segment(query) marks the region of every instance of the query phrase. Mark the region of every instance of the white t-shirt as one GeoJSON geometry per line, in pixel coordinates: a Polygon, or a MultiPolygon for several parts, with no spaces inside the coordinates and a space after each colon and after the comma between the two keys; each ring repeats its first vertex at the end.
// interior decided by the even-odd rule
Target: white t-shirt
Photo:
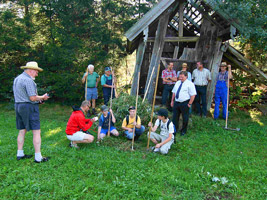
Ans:
{"type": "Polygon", "coordinates": [[[194,84],[198,86],[204,86],[208,85],[208,80],[211,80],[211,74],[209,70],[205,68],[204,67],[202,71],[201,71],[197,69],[194,70],[192,76],[193,81],[194,79],[194,84]]]}
{"type": "Polygon", "coordinates": [[[183,102],[189,100],[191,96],[193,96],[197,94],[196,91],[195,86],[192,82],[187,79],[183,82],[183,84],[179,93],[179,97],[177,100],[176,95],[176,93],[181,83],[181,81],[177,81],[172,91],[172,93],[175,93],[175,101],[179,102],[183,102]]]}
{"type": "Polygon", "coordinates": [[[166,138],[169,137],[169,134],[172,134],[172,139],[174,139],[174,134],[173,136],[174,130],[174,126],[172,122],[170,122],[169,127],[169,128],[168,130],[167,124],[169,120],[168,118],[166,122],[167,123],[163,123],[163,121],[162,121],[158,119],[157,119],[155,123],[155,124],[158,128],[160,125],[160,135],[166,137],[166,138]]]}

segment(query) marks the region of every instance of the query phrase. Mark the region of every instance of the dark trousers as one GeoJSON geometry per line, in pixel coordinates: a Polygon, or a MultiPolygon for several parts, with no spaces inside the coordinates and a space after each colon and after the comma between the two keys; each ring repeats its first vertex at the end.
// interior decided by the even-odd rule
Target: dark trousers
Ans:
{"type": "Polygon", "coordinates": [[[182,114],[183,122],[182,128],[181,130],[181,134],[185,134],[186,133],[189,119],[189,108],[188,106],[189,100],[188,100],[181,103],[175,101],[174,103],[173,110],[173,120],[172,120],[176,128],[176,130],[179,130],[179,122],[180,114],[182,114]]]}
{"type": "Polygon", "coordinates": [[[172,85],[164,84],[164,87],[162,95],[162,105],[166,105],[167,100],[167,98],[169,102],[172,96],[172,90],[174,86],[172,83],[172,85]]]}
{"type": "Polygon", "coordinates": [[[199,115],[206,116],[207,114],[207,107],[206,96],[207,86],[197,86],[196,84],[196,90],[197,94],[195,98],[195,103],[197,110],[197,114],[199,115]],[[202,106],[200,103],[201,100],[202,106]]]}
{"type": "MultiPolygon", "coordinates": [[[[109,88],[103,88],[103,92],[104,104],[107,105],[108,105],[109,99],[110,101],[111,93],[111,89],[109,88]]],[[[116,98],[115,97],[115,91],[113,88],[113,92],[112,99],[116,98]]]]}

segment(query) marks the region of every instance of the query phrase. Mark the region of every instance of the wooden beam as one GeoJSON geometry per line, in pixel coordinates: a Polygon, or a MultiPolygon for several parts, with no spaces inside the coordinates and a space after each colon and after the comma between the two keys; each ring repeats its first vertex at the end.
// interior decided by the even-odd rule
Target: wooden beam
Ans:
{"type": "Polygon", "coordinates": [[[179,47],[180,46],[175,46],[174,53],[173,52],[173,57],[174,59],[178,57],[179,47]]]}
{"type": "Polygon", "coordinates": [[[228,53],[224,53],[224,55],[228,60],[241,69],[247,73],[251,74],[252,76],[257,77],[257,74],[253,71],[252,71],[241,63],[241,62],[238,61],[233,57],[229,54],[228,53]]]}
{"type": "Polygon", "coordinates": [[[134,76],[131,89],[131,95],[135,96],[137,91],[138,83],[138,74],[140,71],[142,65],[145,52],[147,39],[148,35],[148,28],[144,30],[144,35],[145,35],[144,39],[143,36],[140,40],[136,55],[136,63],[135,67],[134,76]]]}
{"type": "Polygon", "coordinates": [[[214,55],[212,59],[211,68],[211,81],[208,85],[207,90],[207,96],[206,94],[207,100],[207,110],[210,110],[212,101],[213,99],[214,92],[215,90],[216,80],[219,70],[220,65],[222,60],[223,55],[223,51],[221,51],[221,46],[222,42],[217,40],[214,49],[214,55]]]}
{"type": "Polygon", "coordinates": [[[179,37],[182,37],[183,35],[183,21],[184,11],[183,9],[184,5],[184,1],[182,0],[180,0],[179,5],[179,27],[178,29],[179,33],[179,37]]]}
{"type": "MultiPolygon", "coordinates": [[[[199,36],[191,36],[193,37],[188,36],[186,37],[166,37],[164,38],[164,42],[197,42],[199,40],[199,36]]],[[[153,42],[155,41],[155,37],[149,37],[147,41],[148,42],[153,42]]]]}
{"type": "Polygon", "coordinates": [[[147,95],[147,97],[146,97],[149,102],[152,102],[153,98],[154,90],[155,90],[156,76],[158,71],[158,66],[160,63],[160,57],[161,57],[164,45],[164,37],[165,39],[168,24],[170,15],[171,13],[171,7],[169,10],[165,11],[163,15],[159,18],[159,20],[157,28],[155,41],[153,47],[153,51],[151,56],[151,60],[149,66],[148,74],[147,77],[152,77],[151,82],[151,84],[149,84],[149,78],[147,78],[145,89],[145,91],[149,88],[147,95]],[[152,69],[155,68],[155,70],[152,69]],[[153,70],[153,75],[152,73],[153,70]]]}
{"type": "Polygon", "coordinates": [[[229,33],[230,36],[230,27],[227,28],[218,32],[217,36],[220,37],[228,33],[229,33]]]}
{"type": "Polygon", "coordinates": [[[162,0],[145,14],[141,19],[137,21],[137,23],[128,30],[125,34],[129,41],[133,41],[141,32],[152,23],[158,19],[162,13],[175,3],[175,0],[162,0]]]}
{"type": "Polygon", "coordinates": [[[264,73],[259,69],[252,64],[249,60],[239,53],[236,49],[231,46],[229,46],[228,50],[239,59],[247,65],[249,66],[249,68],[258,74],[262,77],[267,80],[267,75],[264,73]]]}
{"type": "Polygon", "coordinates": [[[161,57],[162,62],[163,61],[176,62],[180,62],[184,63],[182,62],[192,63],[196,63],[196,61],[192,60],[182,60],[178,59],[170,58],[161,57]]]}

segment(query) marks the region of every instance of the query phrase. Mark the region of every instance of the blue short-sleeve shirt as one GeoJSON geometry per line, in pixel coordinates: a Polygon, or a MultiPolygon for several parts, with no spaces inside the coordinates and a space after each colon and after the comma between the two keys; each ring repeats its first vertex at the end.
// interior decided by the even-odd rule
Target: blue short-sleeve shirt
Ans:
{"type": "Polygon", "coordinates": [[[30,76],[25,72],[23,72],[23,73],[16,77],[13,83],[13,90],[15,101],[15,103],[23,103],[27,102],[35,104],[36,103],[38,103],[38,101],[32,102],[29,97],[32,96],[36,96],[37,94],[37,86],[36,84],[30,76]]]}

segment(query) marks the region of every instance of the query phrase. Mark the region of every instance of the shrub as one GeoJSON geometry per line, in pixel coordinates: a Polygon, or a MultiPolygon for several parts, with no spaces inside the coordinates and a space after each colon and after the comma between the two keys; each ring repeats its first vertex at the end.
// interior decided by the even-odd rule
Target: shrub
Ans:
{"type": "MultiPolygon", "coordinates": [[[[124,93],[123,93],[117,98],[112,100],[112,109],[115,115],[117,123],[116,121],[116,123],[117,127],[121,127],[122,122],[125,117],[129,114],[128,110],[129,106],[135,106],[136,104],[136,96],[132,96],[128,94],[124,93]]],[[[147,126],[147,125],[150,120],[152,108],[151,104],[148,103],[146,99],[143,104],[142,101],[143,100],[139,95],[138,100],[137,111],[137,115],[141,118],[142,124],[142,125],[147,126]]]]}

